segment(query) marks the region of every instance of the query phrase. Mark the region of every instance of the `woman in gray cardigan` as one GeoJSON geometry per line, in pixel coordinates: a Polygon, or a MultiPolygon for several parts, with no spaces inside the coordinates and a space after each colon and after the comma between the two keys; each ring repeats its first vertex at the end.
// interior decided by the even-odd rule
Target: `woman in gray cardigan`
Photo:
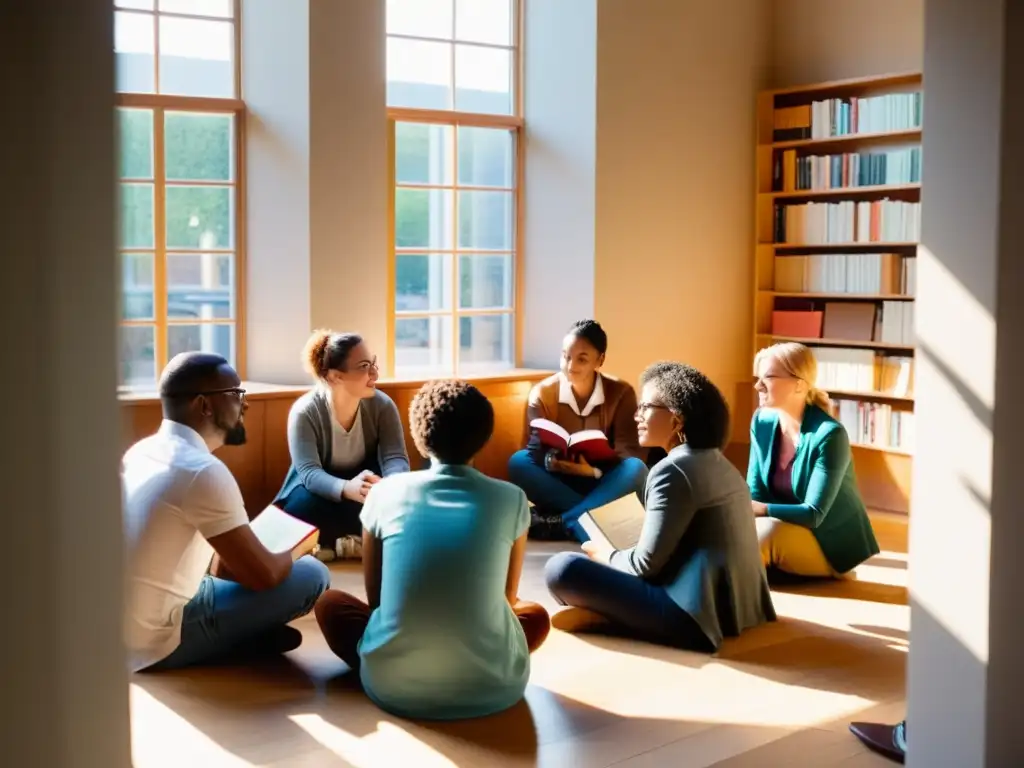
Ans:
{"type": "Polygon", "coordinates": [[[593,540],[583,545],[584,553],[560,553],[547,562],[545,576],[550,591],[561,604],[581,608],[552,623],[566,629],[602,626],[652,642],[707,652],[717,651],[724,637],[738,635],[747,628],[776,619],[760,551],[745,477],[721,453],[729,432],[728,406],[718,389],[704,375],[689,366],[677,363],[658,363],[649,367],[641,377],[642,390],[636,416],[640,446],[663,448],[668,454],[649,472],[644,493],[645,516],[637,545],[627,550],[614,550],[593,540]]]}
{"type": "Polygon", "coordinates": [[[320,528],[320,559],[361,558],[361,508],[371,486],[383,477],[410,469],[399,412],[392,399],[374,387],[378,378],[377,362],[360,336],[320,330],[313,332],[303,352],[306,369],[319,384],[293,404],[289,414],[287,437],[292,463],[275,503],[287,512],[320,528]]]}

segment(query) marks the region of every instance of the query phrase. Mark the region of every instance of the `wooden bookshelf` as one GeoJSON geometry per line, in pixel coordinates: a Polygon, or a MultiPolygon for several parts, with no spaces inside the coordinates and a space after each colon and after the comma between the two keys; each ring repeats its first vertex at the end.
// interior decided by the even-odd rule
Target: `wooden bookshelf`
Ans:
{"type": "Polygon", "coordinates": [[[855,470],[868,507],[904,513],[909,509],[913,405],[913,389],[879,387],[912,371],[914,354],[913,315],[917,248],[920,230],[922,74],[913,72],[829,82],[762,92],[757,101],[753,342],[753,352],[780,341],[797,341],[819,351],[824,387],[843,410],[837,415],[847,428],[855,445],[855,470]],[[844,313],[857,314],[860,332],[824,337],[825,328],[836,329],[844,313]],[[886,439],[866,440],[869,423],[887,430],[886,439]]]}

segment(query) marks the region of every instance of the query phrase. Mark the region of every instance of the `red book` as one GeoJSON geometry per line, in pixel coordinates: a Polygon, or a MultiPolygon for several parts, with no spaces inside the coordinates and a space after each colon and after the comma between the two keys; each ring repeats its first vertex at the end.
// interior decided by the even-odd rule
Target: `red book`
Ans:
{"type": "Polygon", "coordinates": [[[591,464],[614,460],[617,456],[607,437],[601,430],[584,430],[571,434],[555,422],[540,418],[530,421],[530,427],[535,430],[543,445],[556,450],[568,457],[582,456],[591,464]]]}
{"type": "Polygon", "coordinates": [[[316,550],[318,539],[318,528],[291,515],[271,504],[251,521],[250,526],[254,534],[268,550],[275,553],[291,551],[294,560],[306,554],[311,554],[316,550]]]}

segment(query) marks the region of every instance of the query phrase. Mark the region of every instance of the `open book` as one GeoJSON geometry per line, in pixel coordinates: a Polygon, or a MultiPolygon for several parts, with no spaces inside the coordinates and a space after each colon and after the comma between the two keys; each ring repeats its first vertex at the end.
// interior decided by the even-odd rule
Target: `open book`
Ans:
{"type": "Polygon", "coordinates": [[[579,524],[592,540],[603,543],[617,550],[629,549],[638,543],[646,511],[634,492],[585,513],[579,518],[579,524]]]}
{"type": "Polygon", "coordinates": [[[571,434],[555,422],[541,418],[530,421],[530,427],[535,430],[542,444],[558,451],[568,457],[582,456],[590,463],[609,461],[616,458],[616,454],[607,437],[601,430],[584,430],[571,434]]]}
{"type": "Polygon", "coordinates": [[[319,532],[316,527],[289,514],[271,504],[251,521],[250,527],[255,535],[268,550],[277,553],[291,550],[293,559],[297,559],[303,555],[313,553],[317,545],[319,532]]]}
{"type": "Polygon", "coordinates": [[[594,542],[600,542],[614,549],[630,549],[640,541],[640,530],[643,526],[644,509],[635,493],[583,513],[580,517],[580,525],[594,542]]]}

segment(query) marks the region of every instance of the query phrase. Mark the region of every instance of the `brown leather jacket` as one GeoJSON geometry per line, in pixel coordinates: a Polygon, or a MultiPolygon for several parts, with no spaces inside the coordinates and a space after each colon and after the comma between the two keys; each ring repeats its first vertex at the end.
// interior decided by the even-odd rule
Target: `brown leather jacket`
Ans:
{"type": "Polygon", "coordinates": [[[605,433],[616,452],[621,458],[636,457],[646,462],[647,450],[639,445],[636,426],[634,418],[637,406],[637,400],[634,388],[626,382],[603,373],[598,373],[602,380],[604,402],[585,417],[579,416],[569,405],[559,402],[561,374],[554,374],[536,384],[529,393],[524,437],[529,450],[540,450],[539,438],[530,430],[529,423],[536,418],[544,418],[555,422],[571,433],[587,429],[599,429],[605,433]]]}

